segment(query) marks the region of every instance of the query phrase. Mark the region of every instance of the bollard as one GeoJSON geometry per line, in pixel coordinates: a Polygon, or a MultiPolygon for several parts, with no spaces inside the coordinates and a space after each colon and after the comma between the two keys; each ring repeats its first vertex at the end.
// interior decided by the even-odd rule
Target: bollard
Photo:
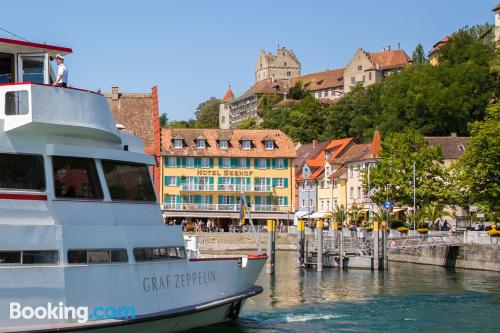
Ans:
{"type": "Polygon", "coordinates": [[[274,274],[275,268],[275,232],[276,222],[273,220],[268,220],[267,223],[267,251],[268,259],[266,267],[266,272],[269,274],[274,274]]]}
{"type": "Polygon", "coordinates": [[[318,220],[316,224],[317,242],[317,271],[319,272],[323,271],[323,229],[322,231],[323,226],[323,222],[322,220],[318,220]]]}
{"type": "Polygon", "coordinates": [[[344,268],[344,244],[343,229],[340,229],[339,232],[340,236],[339,251],[339,266],[341,270],[344,268]]]}
{"type": "Polygon", "coordinates": [[[334,221],[332,225],[333,231],[333,238],[332,251],[334,255],[336,250],[337,245],[338,227],[338,222],[334,221]]]}
{"type": "Polygon", "coordinates": [[[297,267],[304,267],[304,257],[305,237],[305,224],[304,220],[299,220],[297,226],[297,267]]]}
{"type": "Polygon", "coordinates": [[[388,228],[386,222],[382,222],[382,260],[383,264],[382,269],[387,271],[388,267],[388,237],[387,232],[388,228]]]}
{"type": "Polygon", "coordinates": [[[373,262],[374,270],[378,270],[380,269],[380,265],[379,244],[379,222],[375,221],[373,223],[373,262]]]}

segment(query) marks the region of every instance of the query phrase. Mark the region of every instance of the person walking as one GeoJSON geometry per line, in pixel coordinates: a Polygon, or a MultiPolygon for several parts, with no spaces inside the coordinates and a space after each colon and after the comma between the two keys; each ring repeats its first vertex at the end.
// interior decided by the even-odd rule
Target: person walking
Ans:
{"type": "Polygon", "coordinates": [[[53,84],[53,86],[62,87],[67,87],[68,79],[68,71],[65,65],[64,64],[64,57],[59,54],[57,54],[55,58],[55,60],[58,66],[58,70],[56,80],[53,84]]]}

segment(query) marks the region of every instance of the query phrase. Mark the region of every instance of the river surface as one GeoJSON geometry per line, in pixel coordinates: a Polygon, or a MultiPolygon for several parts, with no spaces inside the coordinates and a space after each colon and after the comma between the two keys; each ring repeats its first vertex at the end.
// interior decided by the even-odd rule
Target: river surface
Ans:
{"type": "Polygon", "coordinates": [[[336,269],[325,269],[321,274],[311,269],[301,270],[295,268],[295,254],[291,252],[277,252],[276,276],[271,277],[263,271],[258,280],[258,284],[264,287],[264,293],[247,301],[238,321],[221,324],[192,331],[197,333],[206,332],[222,333],[231,332],[239,333],[302,332],[310,333],[331,332],[500,332],[500,273],[460,269],[450,270],[441,267],[391,262],[388,272],[373,272],[366,270],[358,270],[340,271],[336,269]]]}

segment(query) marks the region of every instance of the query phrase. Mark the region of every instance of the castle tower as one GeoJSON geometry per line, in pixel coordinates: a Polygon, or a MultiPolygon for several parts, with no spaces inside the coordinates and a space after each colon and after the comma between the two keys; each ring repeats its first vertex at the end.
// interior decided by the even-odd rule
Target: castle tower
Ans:
{"type": "Polygon", "coordinates": [[[290,79],[294,77],[300,76],[301,69],[301,65],[295,55],[294,50],[288,50],[284,47],[278,48],[276,54],[268,53],[261,49],[255,69],[255,78],[256,82],[269,79],[277,80],[280,79],[290,79]]]}
{"type": "Polygon", "coordinates": [[[234,100],[235,97],[231,89],[231,85],[229,85],[228,89],[221,102],[219,106],[219,128],[222,129],[229,129],[230,127],[230,119],[229,121],[230,113],[230,102],[234,100]]]}

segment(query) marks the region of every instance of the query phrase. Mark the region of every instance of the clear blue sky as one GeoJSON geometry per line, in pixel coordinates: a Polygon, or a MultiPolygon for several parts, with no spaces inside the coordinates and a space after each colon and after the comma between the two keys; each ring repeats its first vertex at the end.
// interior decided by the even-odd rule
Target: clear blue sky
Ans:
{"type": "MultiPolygon", "coordinates": [[[[253,84],[255,63],[260,49],[275,51],[278,44],[294,50],[302,65],[302,74],[345,66],[357,48],[362,47],[368,51],[379,51],[385,44],[396,48],[398,41],[410,56],[417,43],[422,42],[426,51],[439,39],[463,26],[493,21],[492,9],[498,0],[440,0],[314,1],[258,0],[238,1],[234,0],[134,1],[124,0],[116,1],[28,1],[3,1],[0,26],[32,41],[71,47],[75,53],[65,58],[70,74],[70,85],[109,92],[113,83],[118,84],[122,92],[149,92],[153,85],[159,85],[160,110],[171,119],[179,120],[193,117],[197,105],[211,96],[222,97],[230,80],[235,94],[240,95],[253,84]]],[[[0,32],[0,36],[6,37],[6,33],[0,32]]]]}

